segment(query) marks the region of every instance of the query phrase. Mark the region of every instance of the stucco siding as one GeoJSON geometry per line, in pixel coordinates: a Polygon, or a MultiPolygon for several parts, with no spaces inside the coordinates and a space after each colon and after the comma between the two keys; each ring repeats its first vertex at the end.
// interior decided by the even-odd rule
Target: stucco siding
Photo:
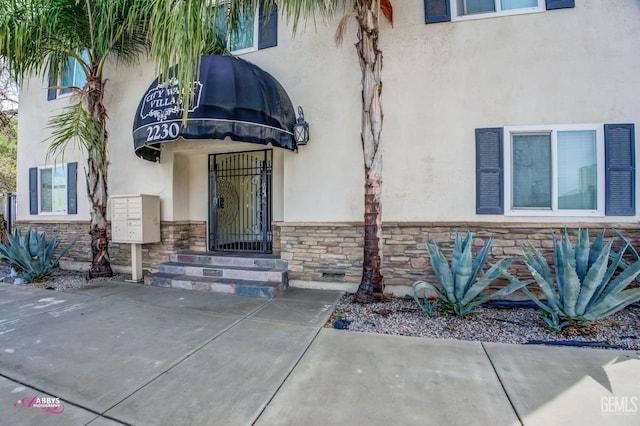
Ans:
{"type": "MultiPolygon", "coordinates": [[[[640,56],[636,53],[640,38],[640,3],[635,0],[578,0],[575,8],[521,15],[425,25],[423,0],[407,0],[394,3],[395,18],[394,27],[381,20],[380,40],[384,56],[382,101],[384,114],[383,219],[390,222],[451,222],[636,223],[639,216],[628,217],[564,218],[479,215],[475,214],[475,128],[548,124],[605,123],[636,123],[636,142],[640,126],[640,56]]],[[[349,26],[343,47],[335,47],[334,33],[338,20],[311,22],[293,38],[285,18],[279,20],[278,46],[241,56],[272,74],[285,88],[295,106],[302,105],[311,128],[311,141],[297,153],[280,151],[274,156],[274,220],[285,222],[358,222],[362,220],[363,169],[360,136],[360,73],[355,50],[355,25],[349,26]]],[[[154,65],[145,57],[132,67],[109,63],[106,104],[109,116],[110,194],[147,193],[161,196],[162,221],[207,221],[207,154],[263,148],[229,141],[180,141],[165,143],[160,164],[144,161],[134,155],[131,132],[134,114],[141,97],[154,78],[154,65]]],[[[85,221],[89,220],[82,155],[72,150],[65,153],[65,161],[78,161],[78,215],[48,218],[28,215],[28,168],[45,164],[48,117],[68,100],[47,101],[44,81],[34,77],[21,87],[18,168],[18,220],[58,220],[85,221]]]]}

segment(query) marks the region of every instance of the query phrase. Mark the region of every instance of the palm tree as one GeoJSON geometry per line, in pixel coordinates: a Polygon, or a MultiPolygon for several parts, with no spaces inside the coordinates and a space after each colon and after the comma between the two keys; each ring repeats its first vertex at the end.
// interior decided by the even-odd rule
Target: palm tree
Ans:
{"type": "MultiPolygon", "coordinates": [[[[55,79],[60,76],[69,56],[77,61],[87,77],[84,87],[73,87],[79,101],[51,120],[53,131],[51,152],[59,152],[71,141],[75,141],[87,154],[87,187],[92,209],[90,229],[93,255],[91,276],[111,275],[106,239],[106,205],[108,194],[107,112],[104,105],[105,81],[102,68],[107,60],[134,62],[143,51],[148,50],[154,58],[158,75],[176,77],[181,83],[180,99],[189,102],[189,89],[197,79],[199,58],[215,36],[215,20],[211,19],[211,0],[5,0],[0,6],[0,54],[9,60],[12,74],[19,81],[32,74],[44,75],[49,71],[55,79]],[[173,69],[174,64],[194,64],[173,69]]],[[[390,0],[224,0],[231,12],[227,32],[233,31],[240,10],[255,10],[261,2],[267,9],[277,3],[281,11],[292,20],[294,33],[300,23],[317,14],[331,16],[341,4],[347,11],[338,28],[337,41],[341,40],[348,21],[353,17],[358,25],[358,40],[356,47],[362,73],[362,124],[361,141],[363,149],[365,177],[365,232],[363,274],[355,300],[362,302],[383,301],[381,200],[382,168],[382,151],[380,135],[382,130],[381,79],[382,53],[378,45],[380,12],[392,22],[392,8],[390,0]]]]}
{"type": "MultiPolygon", "coordinates": [[[[107,111],[104,104],[106,81],[103,71],[106,61],[134,63],[142,53],[150,51],[154,54],[158,68],[168,75],[169,68],[176,63],[194,63],[215,38],[204,1],[164,0],[4,0],[0,5],[0,55],[7,59],[11,74],[19,82],[32,75],[50,77],[50,89],[67,89],[73,92],[73,102],[49,122],[52,129],[50,154],[58,155],[72,142],[86,153],[87,161],[85,172],[91,208],[90,228],[92,255],[91,277],[112,276],[108,250],[106,210],[108,197],[108,150],[107,111]],[[74,58],[87,81],[82,87],[63,87],[58,84],[70,58],[74,58]],[[159,27],[163,30],[155,38],[154,33],[159,27]]],[[[180,81],[195,81],[197,68],[183,67],[178,70],[180,81]]]]}
{"type": "Polygon", "coordinates": [[[294,32],[301,17],[307,19],[315,10],[328,15],[333,14],[338,3],[350,8],[342,19],[336,33],[336,42],[341,44],[346,26],[351,19],[355,19],[358,25],[356,49],[362,74],[362,87],[361,140],[363,151],[365,179],[364,198],[364,249],[362,278],[354,299],[362,304],[386,300],[383,295],[384,285],[381,271],[383,242],[382,235],[381,195],[382,183],[382,151],[381,136],[383,117],[381,105],[382,82],[381,78],[382,54],[378,42],[380,12],[393,24],[393,14],[390,0],[344,0],[340,2],[336,0],[279,0],[278,5],[293,21],[294,32]]]}
{"type": "Polygon", "coordinates": [[[58,84],[69,58],[73,58],[80,67],[86,78],[85,86],[68,88],[73,92],[75,101],[49,122],[53,129],[49,153],[58,154],[73,140],[87,155],[86,170],[87,190],[91,205],[91,218],[90,229],[93,259],[90,273],[91,277],[112,275],[108,254],[106,211],[108,192],[107,112],[104,105],[105,82],[103,72],[105,62],[114,57],[120,60],[131,61],[147,47],[144,33],[138,31],[137,24],[144,24],[144,20],[131,19],[137,10],[123,7],[127,2],[120,1],[32,0],[6,0],[0,7],[0,54],[8,59],[11,72],[18,82],[33,74],[43,76],[50,73],[53,89],[62,89],[58,84]]]}

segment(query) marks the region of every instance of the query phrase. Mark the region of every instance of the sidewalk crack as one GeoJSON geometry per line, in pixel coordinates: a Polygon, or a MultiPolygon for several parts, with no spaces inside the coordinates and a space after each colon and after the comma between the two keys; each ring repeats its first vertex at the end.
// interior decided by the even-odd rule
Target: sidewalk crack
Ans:
{"type": "Polygon", "coordinates": [[[518,419],[520,425],[524,425],[524,424],[510,396],[508,392],[505,387],[501,377],[496,368],[485,346],[485,342],[480,342],[484,352],[490,364],[507,399],[514,413],[518,419]]]}

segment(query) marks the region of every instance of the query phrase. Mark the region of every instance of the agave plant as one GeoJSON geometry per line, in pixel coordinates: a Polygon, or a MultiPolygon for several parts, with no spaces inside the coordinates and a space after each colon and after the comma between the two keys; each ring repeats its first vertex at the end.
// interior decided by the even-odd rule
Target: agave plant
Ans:
{"type": "Polygon", "coordinates": [[[471,249],[472,243],[472,234],[468,232],[465,239],[461,240],[459,233],[456,233],[450,268],[445,257],[438,247],[436,243],[427,241],[426,245],[434,272],[439,282],[439,286],[423,281],[418,281],[413,284],[414,298],[421,307],[418,294],[419,291],[429,289],[434,291],[445,307],[451,309],[457,316],[463,316],[472,312],[483,303],[496,297],[507,295],[527,285],[529,283],[512,279],[510,284],[488,295],[479,296],[487,287],[501,275],[510,276],[506,271],[512,262],[514,258],[503,258],[495,264],[480,277],[481,272],[485,266],[492,241],[492,237],[488,239],[473,261],[471,249]]]}
{"type": "MultiPolygon", "coordinates": [[[[617,230],[614,229],[615,234],[621,239],[624,245],[624,248],[628,249],[629,253],[630,253],[632,258],[636,261],[640,261],[640,255],[637,250],[633,247],[628,239],[621,233],[617,230]]],[[[627,268],[632,264],[624,258],[620,258],[620,268],[625,269],[627,268]]],[[[618,254],[613,248],[610,254],[610,258],[612,259],[618,254]]]]}
{"type": "Polygon", "coordinates": [[[563,237],[558,240],[552,233],[555,257],[555,282],[547,261],[533,245],[529,244],[528,248],[520,244],[526,259],[526,265],[547,300],[543,302],[525,288],[522,290],[547,314],[545,323],[557,330],[572,322],[588,323],[602,319],[622,309],[630,304],[640,300],[640,288],[626,288],[640,273],[640,262],[623,265],[623,256],[629,246],[628,240],[622,250],[612,252],[613,239],[604,245],[604,229],[590,246],[588,230],[579,230],[575,248],[571,244],[566,229],[563,237]],[[618,267],[624,268],[619,274],[615,275],[618,267]]]}
{"type": "Polygon", "coordinates": [[[58,267],[60,259],[71,248],[72,244],[68,244],[55,256],[55,250],[59,244],[56,233],[47,243],[44,232],[39,233],[29,227],[23,239],[20,230],[16,229],[12,234],[7,234],[8,240],[7,244],[0,244],[0,263],[10,267],[22,274],[23,278],[26,282],[42,281],[47,277],[58,267]]]}

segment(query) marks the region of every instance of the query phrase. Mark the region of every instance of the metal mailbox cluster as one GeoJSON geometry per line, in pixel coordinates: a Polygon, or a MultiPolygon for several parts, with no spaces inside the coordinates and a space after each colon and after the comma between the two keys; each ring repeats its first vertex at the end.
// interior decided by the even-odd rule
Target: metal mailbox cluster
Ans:
{"type": "Polygon", "coordinates": [[[160,242],[160,201],[158,196],[142,194],[136,195],[117,195],[111,196],[111,212],[112,234],[112,241],[120,243],[142,244],[160,242]]]}

